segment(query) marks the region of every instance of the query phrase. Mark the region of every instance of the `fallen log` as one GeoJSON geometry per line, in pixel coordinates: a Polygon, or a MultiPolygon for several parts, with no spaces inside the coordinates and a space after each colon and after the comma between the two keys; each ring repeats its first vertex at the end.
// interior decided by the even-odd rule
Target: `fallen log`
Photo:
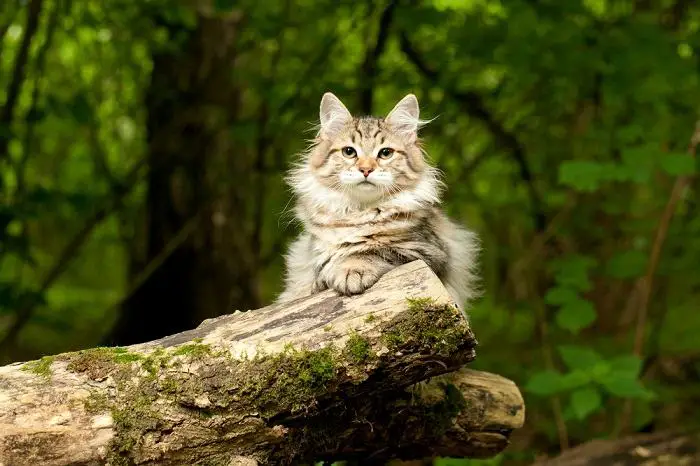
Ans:
{"type": "Polygon", "coordinates": [[[539,461],[533,466],[632,466],[636,465],[651,466],[687,466],[700,464],[700,432],[665,431],[648,434],[638,434],[618,439],[607,440],[601,439],[593,440],[566,451],[557,457],[539,461]]]}
{"type": "Polygon", "coordinates": [[[423,262],[417,261],[394,269],[364,294],[346,298],[329,291],[292,302],[206,320],[197,328],[148,343],[118,348],[96,348],[0,367],[0,465],[177,464],[300,464],[327,459],[359,458],[366,465],[388,459],[434,456],[489,457],[504,449],[511,431],[523,425],[524,404],[516,385],[500,376],[459,368],[475,358],[476,339],[440,281],[423,262]]]}

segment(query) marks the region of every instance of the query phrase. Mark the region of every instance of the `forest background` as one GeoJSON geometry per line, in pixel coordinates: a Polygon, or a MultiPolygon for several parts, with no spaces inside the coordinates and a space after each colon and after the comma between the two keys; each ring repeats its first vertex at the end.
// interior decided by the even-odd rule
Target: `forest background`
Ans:
{"type": "Polygon", "coordinates": [[[480,346],[475,367],[515,379],[526,397],[527,422],[507,452],[494,459],[459,464],[523,464],[588,440],[700,423],[700,220],[693,146],[700,93],[700,5],[687,0],[390,0],[376,1],[320,0],[7,0],[0,3],[0,360],[2,364],[80,348],[145,341],[195,326],[204,318],[268,305],[281,288],[282,253],[297,229],[288,212],[289,192],[282,177],[310,136],[322,92],[334,91],[354,113],[383,115],[407,92],[417,93],[425,118],[438,117],[421,132],[432,159],[445,174],[447,211],[482,237],[481,271],[485,295],[470,311],[480,346]]]}

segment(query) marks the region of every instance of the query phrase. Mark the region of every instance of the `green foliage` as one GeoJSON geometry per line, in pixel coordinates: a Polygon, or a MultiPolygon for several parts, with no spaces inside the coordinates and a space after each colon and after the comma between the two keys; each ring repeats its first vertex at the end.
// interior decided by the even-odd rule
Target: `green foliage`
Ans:
{"type": "Polygon", "coordinates": [[[586,419],[593,413],[602,407],[602,398],[598,389],[594,387],[583,387],[572,392],[570,402],[571,408],[577,419],[582,420],[586,419]]]}
{"type": "Polygon", "coordinates": [[[642,251],[636,250],[629,250],[616,253],[606,262],[606,272],[608,276],[619,279],[629,279],[641,276],[643,275],[647,265],[648,257],[642,251]]]}
{"type": "Polygon", "coordinates": [[[575,255],[560,259],[553,262],[554,275],[557,286],[549,290],[545,296],[545,303],[559,307],[555,319],[556,325],[575,334],[592,324],[596,319],[596,314],[593,304],[580,296],[579,292],[591,290],[591,283],[588,276],[590,270],[595,264],[594,260],[584,256],[575,255]]]}
{"type": "Polygon", "coordinates": [[[691,175],[695,172],[695,168],[696,164],[694,159],[687,154],[681,153],[672,153],[670,154],[665,154],[660,160],[660,167],[667,173],[672,176],[691,175]]]}
{"type": "MultiPolygon", "coordinates": [[[[479,266],[485,296],[468,311],[480,345],[475,367],[509,376],[525,389],[528,414],[524,463],[541,450],[552,451],[559,445],[550,398],[559,397],[572,444],[610,434],[619,423],[622,402],[634,399],[633,425],[653,421],[660,429],[700,417],[700,386],[691,378],[700,350],[699,295],[700,216],[696,182],[683,192],[669,226],[652,289],[642,351],[647,365],[631,354],[639,309],[636,284],[647,272],[656,230],[676,176],[697,174],[699,163],[686,152],[700,102],[699,6],[692,2],[681,12],[663,2],[639,8],[633,1],[569,0],[542,2],[484,0],[397,2],[383,48],[375,48],[386,3],[316,0],[263,2],[215,0],[209,13],[173,0],[99,2],[44,0],[10,121],[0,121],[0,352],[5,362],[102,345],[144,273],[171,265],[149,263],[162,239],[149,236],[164,224],[153,222],[148,209],[161,202],[147,182],[156,171],[143,170],[134,180],[125,177],[137,163],[153,155],[153,102],[191,101],[192,115],[159,109],[158,121],[172,120],[183,128],[164,137],[170,141],[190,130],[190,121],[205,122],[214,134],[196,155],[205,162],[199,183],[217,194],[215,208],[229,207],[223,226],[235,223],[235,234],[212,235],[206,242],[198,230],[188,252],[214,255],[232,277],[231,300],[250,295],[250,308],[269,303],[281,287],[283,247],[294,233],[283,172],[307,142],[309,123],[316,119],[320,94],[331,89],[357,113],[363,89],[372,87],[371,112],[383,114],[406,92],[417,93],[424,118],[439,117],[422,130],[427,151],[446,177],[445,206],[451,216],[475,230],[484,244],[479,266]],[[234,67],[197,89],[186,87],[207,71],[226,37],[207,37],[220,20],[235,39],[234,67]],[[168,57],[183,56],[195,46],[200,62],[166,71],[168,57]],[[104,206],[106,212],[73,250],[69,246],[104,206]],[[28,307],[32,312],[16,333],[9,333],[18,316],[28,307]],[[150,86],[156,67],[169,79],[150,86]],[[112,206],[122,189],[129,191],[112,206]]],[[[25,32],[27,9],[18,2],[0,10],[0,110],[7,104],[25,32]]],[[[391,345],[418,343],[449,351],[461,337],[419,322],[390,334],[391,345]]],[[[321,356],[300,374],[312,380],[325,381],[334,368],[321,356]]],[[[167,189],[178,192],[173,211],[188,210],[199,196],[174,182],[167,189]]],[[[200,273],[203,284],[198,295],[211,296],[209,284],[229,281],[212,268],[200,273]]],[[[371,361],[364,341],[351,338],[347,349],[357,361],[371,361]]],[[[88,353],[99,361],[135,363],[133,354],[88,353]]],[[[440,459],[437,464],[512,464],[510,455],[487,462],[440,459]]],[[[200,309],[184,321],[196,322],[229,309],[200,309]]],[[[179,348],[181,356],[207,353],[205,344],[179,348]]],[[[188,152],[167,161],[170,169],[192,157],[188,152]]],[[[431,303],[417,300],[409,305],[419,315],[431,303]]],[[[143,362],[155,372],[159,358],[143,362]]]]}
{"type": "Polygon", "coordinates": [[[594,322],[596,318],[596,314],[593,305],[589,302],[583,299],[578,298],[565,304],[557,313],[555,321],[559,327],[575,333],[588,326],[594,322]]]}

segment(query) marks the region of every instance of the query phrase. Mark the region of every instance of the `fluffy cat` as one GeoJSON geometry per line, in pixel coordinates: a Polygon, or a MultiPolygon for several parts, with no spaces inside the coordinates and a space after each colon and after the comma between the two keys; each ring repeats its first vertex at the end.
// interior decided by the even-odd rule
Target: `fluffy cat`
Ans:
{"type": "Polygon", "coordinates": [[[417,131],[425,122],[419,119],[418,99],[412,94],[405,96],[385,118],[367,117],[354,117],[333,93],[325,93],[320,103],[320,128],[311,146],[302,156],[301,162],[291,170],[288,180],[296,196],[295,216],[303,225],[304,231],[290,246],[286,259],[285,289],[276,302],[289,301],[330,288],[344,295],[359,294],[373,285],[384,273],[401,264],[420,259],[426,262],[446,286],[457,305],[462,309],[475,294],[475,271],[478,243],[475,234],[452,222],[440,208],[440,183],[437,170],[426,162],[417,131]]]}

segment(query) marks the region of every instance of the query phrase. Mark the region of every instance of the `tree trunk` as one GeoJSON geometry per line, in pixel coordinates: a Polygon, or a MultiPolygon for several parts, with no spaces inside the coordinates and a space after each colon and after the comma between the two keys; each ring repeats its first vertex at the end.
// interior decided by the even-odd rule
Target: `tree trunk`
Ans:
{"type": "Polygon", "coordinates": [[[199,14],[197,27],[191,31],[168,24],[175,37],[185,37],[181,45],[161,51],[154,56],[151,83],[146,95],[149,172],[143,245],[132,252],[132,282],[138,282],[145,270],[152,270],[126,301],[114,330],[107,339],[109,344],[132,344],[151,340],[192,327],[203,319],[224,314],[233,302],[245,309],[257,308],[261,304],[257,289],[259,258],[251,254],[251,243],[246,222],[252,163],[245,151],[235,149],[231,136],[231,127],[239,107],[240,91],[235,87],[232,78],[236,60],[236,39],[241,15],[235,12],[228,15],[199,14]]]}
{"type": "Polygon", "coordinates": [[[438,277],[420,260],[394,269],[364,294],[346,298],[329,291],[288,303],[204,321],[199,327],[155,341],[123,348],[97,348],[0,368],[0,464],[22,465],[117,464],[300,464],[327,459],[359,459],[364,464],[380,463],[391,458],[407,459],[438,455],[481,458],[495,455],[507,446],[510,432],[524,423],[523,399],[514,383],[495,375],[459,368],[475,358],[476,340],[438,277]]]}

